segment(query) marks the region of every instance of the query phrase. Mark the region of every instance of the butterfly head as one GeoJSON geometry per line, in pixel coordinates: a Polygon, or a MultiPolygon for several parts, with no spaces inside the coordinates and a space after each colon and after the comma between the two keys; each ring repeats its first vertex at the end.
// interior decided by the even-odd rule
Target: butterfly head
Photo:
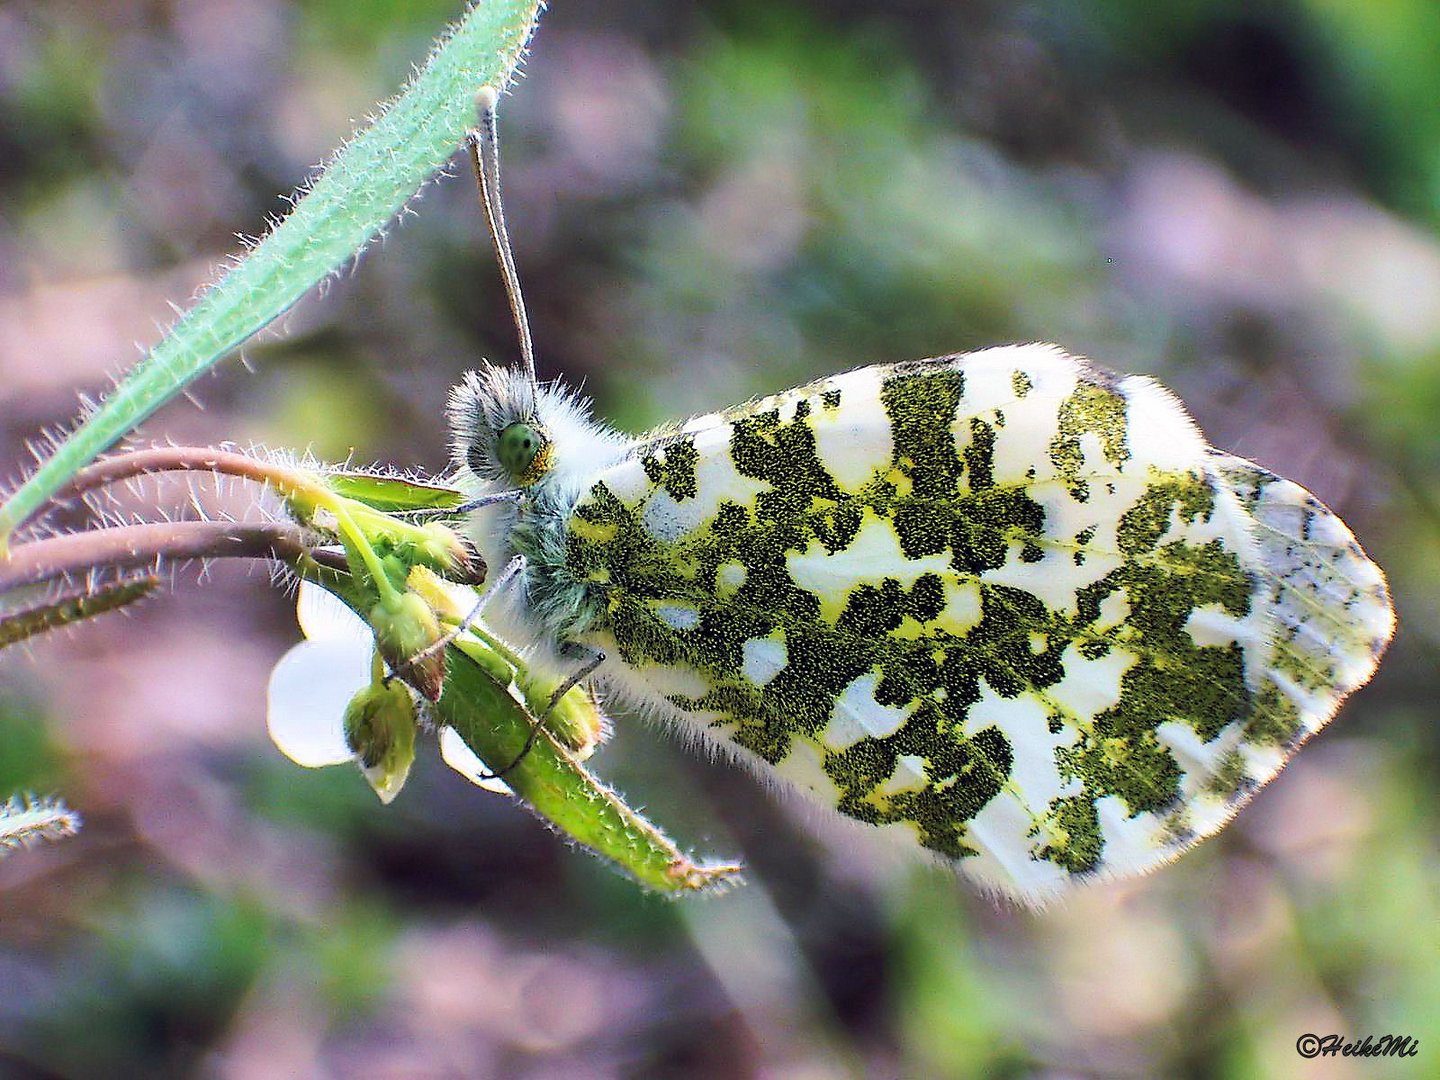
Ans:
{"type": "MultiPolygon", "coordinates": [[[[547,572],[565,561],[568,516],[578,499],[598,481],[605,469],[626,457],[634,441],[592,420],[587,402],[558,383],[535,383],[526,370],[487,365],[466,374],[451,392],[447,414],[451,430],[451,452],[458,487],[470,496],[517,495],[492,501],[470,513],[463,529],[489,567],[503,567],[517,554],[526,557],[525,604],[573,616],[579,603],[573,585],[555,592],[556,575],[547,572]]],[[[518,641],[531,641],[537,624],[496,609],[489,617],[500,620],[496,626],[518,641]]]]}
{"type": "Polygon", "coordinates": [[[452,436],[451,447],[453,464],[463,473],[468,472],[488,488],[530,488],[541,482],[555,464],[555,441],[542,413],[549,388],[541,389],[520,370],[487,365],[479,370],[466,373],[461,383],[451,391],[448,413],[452,436]]]}
{"type": "Polygon", "coordinates": [[[482,491],[523,490],[556,487],[569,489],[622,455],[628,441],[593,421],[586,402],[558,383],[535,383],[523,369],[487,365],[467,373],[451,393],[447,413],[450,426],[452,463],[463,478],[475,480],[482,491]]]}

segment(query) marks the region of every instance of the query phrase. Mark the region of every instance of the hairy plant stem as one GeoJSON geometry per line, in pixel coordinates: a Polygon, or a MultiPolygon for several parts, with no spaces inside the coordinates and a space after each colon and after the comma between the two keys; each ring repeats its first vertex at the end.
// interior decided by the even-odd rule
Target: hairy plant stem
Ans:
{"type": "Polygon", "coordinates": [[[83,585],[55,593],[51,590],[47,596],[0,616],[0,648],[128,605],[152,593],[159,587],[160,579],[153,573],[142,573],[96,587],[83,585]]]}
{"type": "Polygon", "coordinates": [[[84,493],[109,484],[137,477],[175,471],[202,471],[233,476],[267,484],[295,487],[314,484],[304,473],[276,463],[238,452],[207,447],[165,446],[117,454],[99,461],[78,472],[60,496],[66,497],[84,493]]]}
{"type": "Polygon", "coordinates": [[[22,544],[12,548],[9,559],[0,563],[0,593],[55,580],[75,581],[102,569],[122,570],[154,566],[159,562],[211,558],[250,558],[292,563],[307,558],[335,570],[344,570],[347,564],[342,554],[311,548],[307,533],[296,525],[281,523],[243,523],[198,521],[127,525],[51,537],[22,544]]]}

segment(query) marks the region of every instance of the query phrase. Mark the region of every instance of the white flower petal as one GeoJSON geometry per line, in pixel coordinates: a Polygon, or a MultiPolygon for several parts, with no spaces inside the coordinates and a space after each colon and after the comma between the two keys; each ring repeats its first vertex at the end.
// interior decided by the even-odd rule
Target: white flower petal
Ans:
{"type": "Polygon", "coordinates": [[[474,784],[490,791],[502,794],[511,794],[511,789],[501,780],[487,775],[493,771],[478,758],[455,730],[447,726],[441,730],[439,740],[443,760],[452,768],[474,784]]]}
{"type": "Polygon", "coordinates": [[[296,608],[297,620],[307,639],[311,641],[356,641],[368,647],[373,635],[370,627],[342,601],[328,590],[303,580],[299,585],[296,608]]]}
{"type": "Polygon", "coordinates": [[[282,752],[302,766],[317,767],[351,761],[353,757],[344,737],[343,720],[348,701],[371,680],[371,653],[367,638],[365,642],[342,640],[305,641],[294,646],[279,660],[271,674],[268,691],[267,724],[271,738],[282,752]]]}

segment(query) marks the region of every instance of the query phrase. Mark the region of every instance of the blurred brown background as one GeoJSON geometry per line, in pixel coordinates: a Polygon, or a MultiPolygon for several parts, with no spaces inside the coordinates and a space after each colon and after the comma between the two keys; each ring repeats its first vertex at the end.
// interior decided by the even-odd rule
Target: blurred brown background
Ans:
{"type": "MultiPolygon", "coordinates": [[[[624,716],[598,768],[690,846],[750,863],[750,885],[723,898],[674,904],[643,895],[507,802],[466,785],[427,750],[401,799],[383,809],[351,768],[306,772],[278,755],[264,733],[268,668],[297,637],[289,601],[256,569],[184,570],[164,597],[0,659],[0,791],[60,792],[88,818],[81,837],[0,863],[0,1077],[1083,1076],[1430,1076],[1440,1069],[1440,738],[1435,720],[1440,559],[1440,11],[1431,0],[1208,2],[560,2],[543,21],[524,79],[503,105],[508,208],[543,371],[585,386],[601,415],[633,430],[854,366],[1022,340],[1054,340],[1120,370],[1152,372],[1182,395],[1213,441],[1300,481],[1340,511],[1391,576],[1403,628],[1377,679],[1221,837],[1147,880],[1091,889],[1039,914],[995,905],[940,870],[875,849],[624,716]],[[1294,1042],[1305,1032],[1417,1036],[1421,1056],[1404,1061],[1298,1058],[1294,1042]]],[[[106,384],[266,218],[375,103],[393,93],[457,5],[436,0],[13,0],[0,8],[0,445],[7,477],[29,461],[23,445],[106,384]]],[[[231,362],[146,426],[151,439],[253,443],[431,470],[444,467],[444,392],[476,357],[513,358],[513,333],[469,180],[460,175],[433,186],[356,266],[245,351],[253,371],[231,362]]]]}

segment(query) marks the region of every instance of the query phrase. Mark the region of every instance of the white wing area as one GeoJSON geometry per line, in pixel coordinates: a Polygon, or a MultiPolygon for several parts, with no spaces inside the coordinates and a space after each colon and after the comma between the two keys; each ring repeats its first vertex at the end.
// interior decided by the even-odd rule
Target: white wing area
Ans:
{"type": "Polygon", "coordinates": [[[1215,454],[1215,468],[1236,493],[1255,521],[1267,600],[1277,626],[1265,670],[1267,681],[1294,705],[1303,740],[1329,721],[1344,698],[1370,680],[1394,632],[1396,620],[1386,580],[1380,568],[1367,556],[1346,524],[1303,487],[1233,455],[1215,454]]]}

